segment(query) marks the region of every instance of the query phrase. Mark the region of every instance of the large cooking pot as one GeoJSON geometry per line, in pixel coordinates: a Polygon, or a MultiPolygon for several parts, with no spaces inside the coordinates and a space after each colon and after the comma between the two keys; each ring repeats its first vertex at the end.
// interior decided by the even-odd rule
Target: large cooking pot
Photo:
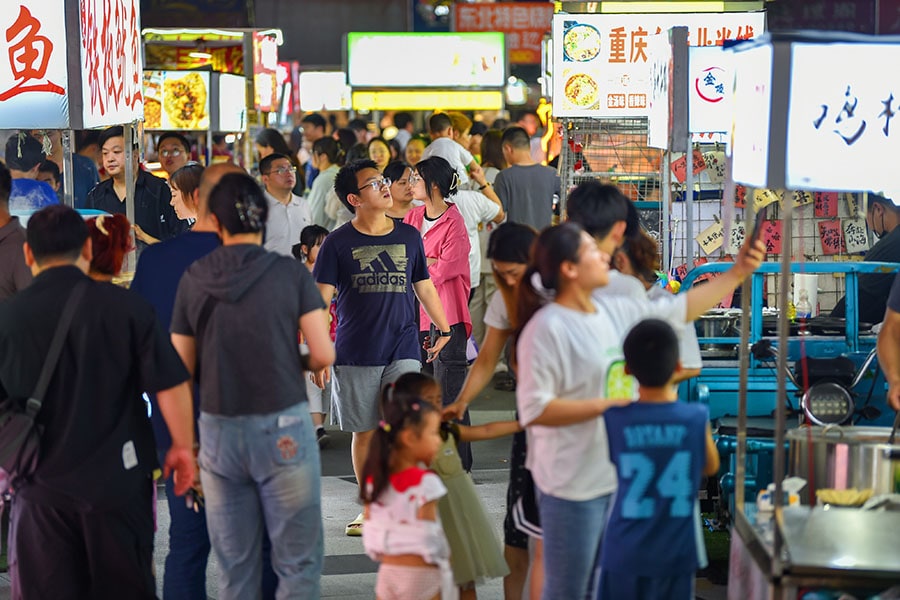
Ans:
{"type": "Polygon", "coordinates": [[[789,431],[786,436],[789,446],[789,474],[806,479],[810,494],[819,489],[871,489],[874,495],[900,492],[900,443],[888,444],[891,429],[887,427],[861,427],[829,425],[825,427],[803,427],[789,431]]]}

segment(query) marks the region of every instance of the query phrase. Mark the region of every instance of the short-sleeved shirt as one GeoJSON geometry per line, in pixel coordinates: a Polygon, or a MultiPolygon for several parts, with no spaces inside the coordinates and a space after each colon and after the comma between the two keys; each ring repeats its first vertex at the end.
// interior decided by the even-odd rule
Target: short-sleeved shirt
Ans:
{"type": "Polygon", "coordinates": [[[449,138],[437,138],[428,145],[423,152],[422,157],[423,160],[434,156],[439,156],[448,162],[452,166],[459,176],[459,185],[465,185],[469,180],[467,169],[468,165],[471,164],[474,159],[473,155],[463,146],[449,138]]]}
{"type": "Polygon", "coordinates": [[[0,305],[0,393],[13,398],[27,398],[34,390],[62,310],[75,284],[84,280],[87,286],[37,419],[45,428],[41,441],[41,458],[31,482],[17,490],[21,500],[66,509],[83,510],[119,507],[145,491],[148,480],[157,464],[154,440],[142,393],[169,389],[188,380],[189,375],[148,303],[133,292],[105,283],[92,282],[74,265],[49,268],[36,277],[31,285],[0,305]]]}
{"type": "Polygon", "coordinates": [[[604,415],[611,459],[616,466],[618,477],[618,490],[604,534],[601,559],[602,568],[611,572],[625,572],[632,576],[665,577],[693,574],[698,567],[695,527],[697,491],[706,457],[706,429],[709,416],[706,405],[676,402],[666,403],[638,403],[625,407],[610,408],[604,415]],[[644,560],[651,555],[654,560],[644,560]]]}
{"type": "Polygon", "coordinates": [[[201,313],[208,297],[212,295],[218,299],[202,332],[202,339],[196,339],[198,360],[201,366],[199,380],[202,411],[210,414],[232,416],[274,413],[306,401],[305,383],[297,340],[300,319],[304,314],[326,307],[305,265],[296,260],[271,253],[256,245],[242,244],[220,247],[192,264],[181,279],[176,296],[171,325],[172,333],[196,337],[201,313]]]}
{"type": "Polygon", "coordinates": [[[895,276],[886,305],[887,307],[896,312],[900,313],[900,273],[895,276]]]}
{"type": "MultiPolygon", "coordinates": [[[[860,322],[879,323],[883,321],[886,305],[885,301],[891,288],[893,279],[891,274],[868,273],[858,275],[858,305],[860,322]]],[[[884,236],[866,253],[865,260],[873,262],[900,262],[900,225],[884,236]]],[[[830,316],[842,318],[846,316],[846,298],[842,297],[837,302],[830,316]]]]}
{"type": "Polygon", "coordinates": [[[376,520],[386,520],[399,523],[414,523],[418,518],[418,512],[425,504],[443,497],[448,491],[437,474],[430,470],[417,467],[412,467],[400,472],[391,474],[389,479],[390,484],[369,507],[369,519],[376,520]]]}
{"type": "Polygon", "coordinates": [[[482,254],[479,236],[479,226],[491,222],[498,214],[500,207],[480,192],[467,190],[460,190],[448,199],[459,209],[465,223],[470,246],[469,257],[471,285],[476,288],[479,283],[482,267],[482,254]]]}
{"type": "Polygon", "coordinates": [[[4,300],[25,287],[32,281],[32,274],[24,259],[23,244],[26,238],[24,229],[21,225],[17,217],[12,217],[9,223],[0,228],[0,300],[4,300]]]}
{"type": "Polygon", "coordinates": [[[292,248],[294,244],[300,243],[300,235],[304,227],[312,224],[311,212],[308,201],[293,193],[287,205],[281,203],[266,190],[265,195],[268,205],[268,213],[264,247],[268,250],[292,258],[292,248]]]}
{"type": "Polygon", "coordinates": [[[485,311],[484,322],[487,326],[492,327],[501,331],[512,331],[512,326],[508,317],[508,311],[502,294],[498,289],[492,296],[485,311]]]}
{"type": "Polygon", "coordinates": [[[420,360],[416,314],[414,284],[429,278],[421,234],[414,228],[405,224],[396,224],[390,234],[373,236],[359,232],[351,222],[340,227],[326,237],[319,251],[313,274],[318,283],[336,286],[337,293],[336,365],[359,366],[383,366],[402,359],[420,360]]]}
{"type": "MultiPolygon", "coordinates": [[[[134,222],[147,234],[162,241],[173,237],[188,229],[187,221],[180,221],[171,205],[171,192],[165,181],[140,169],[135,183],[134,222]]],[[[114,189],[112,178],[95,185],[89,194],[86,203],[86,208],[102,210],[114,214],[126,214],[126,203],[119,199],[114,189]]],[[[138,242],[143,250],[143,242],[138,242]]]]}
{"type": "Polygon", "coordinates": [[[531,165],[512,165],[498,174],[494,184],[495,191],[502,202],[508,221],[529,225],[539,231],[550,225],[553,213],[554,195],[560,195],[560,178],[554,169],[538,164],[531,165]]]}
{"type": "Polygon", "coordinates": [[[12,179],[9,201],[9,209],[12,211],[36,211],[47,206],[59,203],[59,198],[55,191],[46,182],[23,178],[12,179]]]}
{"type": "MultiPolygon", "coordinates": [[[[526,462],[539,489],[550,495],[574,501],[589,500],[615,491],[617,479],[607,451],[606,431],[602,417],[562,427],[531,425],[543,412],[548,404],[556,398],[577,399],[633,397],[634,380],[625,374],[621,343],[632,325],[646,317],[664,318],[650,301],[636,302],[627,297],[594,294],[593,301],[595,312],[585,313],[567,308],[553,302],[538,310],[524,328],[517,345],[518,368],[517,404],[520,424],[526,426],[529,450],[526,462]]],[[[669,319],[684,321],[684,305],[682,299],[674,304],[669,319]]]]}

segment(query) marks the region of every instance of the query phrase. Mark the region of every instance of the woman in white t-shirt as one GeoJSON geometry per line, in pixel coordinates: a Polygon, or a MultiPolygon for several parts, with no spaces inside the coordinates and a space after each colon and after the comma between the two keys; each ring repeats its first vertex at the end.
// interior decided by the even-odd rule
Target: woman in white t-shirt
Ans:
{"type": "MultiPolygon", "coordinates": [[[[520,423],[527,428],[528,446],[526,466],[531,470],[538,493],[538,504],[544,540],[544,600],[557,598],[567,600],[590,597],[595,587],[601,539],[611,498],[616,488],[616,471],[609,459],[606,432],[601,414],[609,407],[631,402],[633,385],[623,366],[621,338],[633,324],[653,313],[652,304],[636,302],[627,297],[599,295],[593,292],[609,282],[609,255],[599,249],[595,240],[572,222],[543,230],[535,245],[531,264],[520,285],[517,315],[520,325],[517,331],[516,359],[518,376],[517,401],[520,423]],[[546,302],[546,291],[556,292],[552,302],[546,302]]],[[[756,268],[764,254],[757,243],[752,250],[742,249],[734,268],[711,284],[691,291],[686,298],[686,320],[694,319],[756,268]]]]}

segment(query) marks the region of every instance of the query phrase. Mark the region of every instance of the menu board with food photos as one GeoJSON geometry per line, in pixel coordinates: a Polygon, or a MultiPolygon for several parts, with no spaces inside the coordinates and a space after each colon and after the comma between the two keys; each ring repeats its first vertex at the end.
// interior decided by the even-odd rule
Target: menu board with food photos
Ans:
{"type": "Polygon", "coordinates": [[[647,116],[649,112],[650,75],[646,38],[676,26],[688,26],[688,43],[692,46],[721,46],[725,40],[749,39],[764,33],[764,12],[733,13],[663,14],[556,14],[553,18],[553,104],[555,117],[624,117],[647,116]]]}
{"type": "Polygon", "coordinates": [[[204,130],[210,128],[209,72],[144,71],[144,77],[145,118],[144,125],[146,129],[181,130],[204,130]]]}

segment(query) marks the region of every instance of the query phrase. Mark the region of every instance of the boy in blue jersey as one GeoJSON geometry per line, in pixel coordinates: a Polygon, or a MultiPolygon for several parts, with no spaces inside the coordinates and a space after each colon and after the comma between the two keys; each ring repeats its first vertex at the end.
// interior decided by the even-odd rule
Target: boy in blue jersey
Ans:
{"type": "Polygon", "coordinates": [[[695,571],[699,568],[698,551],[699,538],[697,495],[702,474],[713,475],[718,471],[719,457],[712,438],[706,405],[677,403],[677,390],[672,382],[680,367],[677,336],[665,320],[648,319],[637,324],[626,337],[623,346],[627,372],[639,382],[639,401],[627,407],[611,408],[604,414],[611,458],[617,469],[618,489],[602,544],[600,584],[597,597],[603,600],[692,600],[695,571]]]}

